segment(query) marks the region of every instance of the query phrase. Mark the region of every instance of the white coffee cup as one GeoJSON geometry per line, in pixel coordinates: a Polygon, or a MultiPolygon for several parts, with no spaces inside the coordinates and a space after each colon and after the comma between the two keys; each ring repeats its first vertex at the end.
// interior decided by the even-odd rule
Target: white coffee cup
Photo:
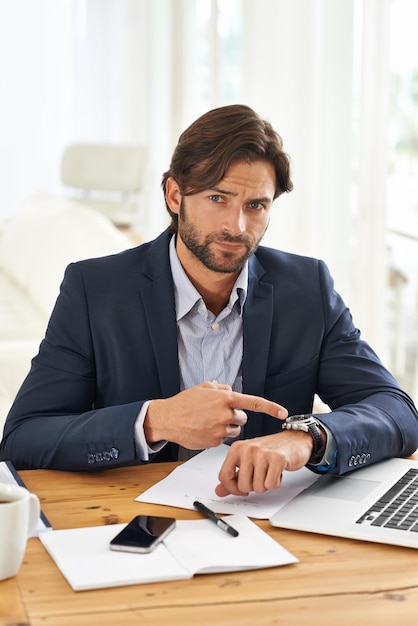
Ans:
{"type": "Polygon", "coordinates": [[[21,486],[0,483],[0,581],[16,575],[22,562],[26,547],[27,539],[35,530],[39,519],[40,511],[40,504],[37,496],[21,486]]]}

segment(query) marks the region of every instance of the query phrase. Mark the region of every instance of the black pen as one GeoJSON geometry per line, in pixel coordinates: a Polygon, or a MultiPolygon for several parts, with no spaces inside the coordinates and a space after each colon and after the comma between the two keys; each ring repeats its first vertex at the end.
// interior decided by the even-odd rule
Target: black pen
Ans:
{"type": "Polygon", "coordinates": [[[239,533],[236,529],[232,527],[228,524],[214,512],[207,507],[199,501],[194,501],[193,505],[197,510],[203,514],[209,519],[215,523],[220,529],[229,534],[233,537],[238,537],[239,533]]]}

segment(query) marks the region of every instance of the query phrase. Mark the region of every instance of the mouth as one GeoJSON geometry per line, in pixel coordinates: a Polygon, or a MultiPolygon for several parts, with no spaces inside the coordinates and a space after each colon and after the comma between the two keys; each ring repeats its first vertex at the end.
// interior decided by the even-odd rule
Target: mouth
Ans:
{"type": "Polygon", "coordinates": [[[226,252],[235,253],[233,252],[238,252],[244,249],[245,249],[246,251],[247,247],[244,243],[240,242],[219,241],[215,241],[217,242],[214,242],[220,249],[226,252]]]}

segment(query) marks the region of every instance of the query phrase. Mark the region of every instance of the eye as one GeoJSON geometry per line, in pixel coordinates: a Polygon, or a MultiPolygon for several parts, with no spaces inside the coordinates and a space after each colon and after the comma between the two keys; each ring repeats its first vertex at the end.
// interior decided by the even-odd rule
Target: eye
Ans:
{"type": "Polygon", "coordinates": [[[249,207],[254,210],[261,210],[265,208],[263,204],[261,202],[257,201],[254,201],[249,203],[249,207]]]}
{"type": "Polygon", "coordinates": [[[213,202],[217,203],[221,203],[223,201],[222,196],[221,196],[217,194],[213,194],[209,196],[209,199],[213,202]]]}

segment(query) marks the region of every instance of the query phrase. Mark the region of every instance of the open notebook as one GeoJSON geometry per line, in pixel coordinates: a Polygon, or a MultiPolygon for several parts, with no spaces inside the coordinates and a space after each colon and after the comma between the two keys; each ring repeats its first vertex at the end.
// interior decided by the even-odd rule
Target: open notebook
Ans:
{"type": "Polygon", "coordinates": [[[233,515],[226,518],[230,524],[239,531],[239,537],[233,537],[222,531],[209,520],[178,520],[175,528],[153,552],[145,554],[112,551],[109,547],[110,540],[123,528],[123,524],[54,531],[40,535],[41,541],[71,586],[75,591],[144,583],[192,578],[196,574],[222,572],[273,567],[297,562],[296,558],[246,517],[242,515],[233,515]]]}

